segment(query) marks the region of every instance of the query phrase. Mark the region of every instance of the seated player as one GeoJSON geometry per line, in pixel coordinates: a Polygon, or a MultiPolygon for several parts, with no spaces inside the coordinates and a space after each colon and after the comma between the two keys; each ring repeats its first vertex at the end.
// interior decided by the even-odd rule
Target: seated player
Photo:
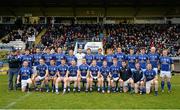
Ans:
{"type": "MultiPolygon", "coordinates": [[[[74,84],[73,92],[76,92],[76,88],[78,83],[80,83],[80,80],[78,80],[78,75],[79,77],[78,72],[78,66],[76,65],[76,61],[74,60],[71,61],[71,66],[69,66],[68,71],[68,91],[70,91],[70,83],[73,82],[74,84]]],[[[80,92],[80,88],[78,88],[78,92],[80,92]]]]}
{"type": "Polygon", "coordinates": [[[141,64],[137,63],[135,65],[135,69],[136,70],[132,71],[132,77],[134,81],[134,85],[135,93],[139,93],[138,92],[141,94],[142,94],[144,86],[144,75],[142,69],[141,70],[140,65],[141,64]]]}
{"type": "Polygon", "coordinates": [[[42,57],[39,61],[40,64],[36,67],[37,74],[36,72],[33,77],[33,81],[35,86],[35,89],[38,90],[37,85],[36,87],[36,83],[41,81],[41,84],[40,91],[42,91],[42,87],[44,86],[45,81],[45,77],[47,77],[48,73],[48,67],[45,63],[44,59],[42,57]]]}
{"type": "Polygon", "coordinates": [[[29,90],[29,89],[32,83],[31,76],[33,73],[31,68],[29,67],[28,66],[28,61],[24,61],[23,64],[24,65],[20,68],[17,79],[17,84],[19,84],[20,82],[19,82],[21,78],[21,89],[23,93],[24,91],[25,93],[27,86],[27,84],[29,84],[28,87],[28,92],[29,90]]]}
{"type": "Polygon", "coordinates": [[[100,79],[100,74],[99,70],[100,70],[98,66],[96,64],[96,60],[93,60],[91,65],[89,69],[90,78],[89,83],[90,81],[90,91],[92,91],[92,85],[94,81],[95,85],[97,81],[98,83],[98,91],[100,91],[100,83],[102,79],[100,79]]]}
{"type": "Polygon", "coordinates": [[[161,88],[163,93],[164,91],[165,79],[167,82],[168,92],[171,92],[171,85],[170,81],[171,77],[171,71],[174,71],[174,66],[173,61],[171,57],[168,57],[168,52],[166,48],[164,51],[163,49],[163,56],[160,57],[160,62],[159,60],[161,69],[160,73],[161,81],[161,88]]]}
{"type": "MultiPolygon", "coordinates": [[[[88,78],[89,74],[89,66],[90,65],[86,64],[86,60],[84,57],[82,60],[82,63],[79,67],[79,73],[80,77],[77,78],[81,78],[79,80],[84,83],[86,83],[86,90],[84,91],[88,92],[89,84],[89,76],[88,78]]],[[[78,85],[79,89],[80,87],[80,82],[78,85]]]]}
{"type": "Polygon", "coordinates": [[[68,70],[68,65],[67,67],[65,59],[61,59],[61,63],[58,67],[57,71],[57,75],[58,77],[55,84],[56,90],[56,94],[59,94],[58,86],[59,82],[62,82],[63,85],[64,83],[63,88],[63,95],[66,91],[67,84],[68,78],[67,72],[68,70]]]}
{"type": "Polygon", "coordinates": [[[57,77],[57,67],[55,63],[55,61],[56,60],[52,59],[50,61],[50,66],[48,66],[48,77],[45,78],[46,86],[45,84],[47,91],[45,92],[49,92],[49,86],[48,82],[51,81],[52,81],[52,91],[53,93],[55,89],[55,85],[57,77]]]}
{"type": "Polygon", "coordinates": [[[107,66],[107,61],[105,60],[104,59],[103,64],[100,68],[100,72],[102,79],[101,85],[102,87],[102,93],[106,92],[105,91],[106,86],[105,88],[107,82],[108,85],[107,92],[108,93],[110,93],[110,76],[109,78],[110,74],[110,67],[107,66]]]}
{"type": "Polygon", "coordinates": [[[111,84],[110,84],[112,88],[113,93],[114,92],[118,91],[118,86],[120,74],[120,67],[118,65],[117,59],[115,56],[113,59],[113,64],[110,68],[110,74],[111,82],[110,80],[111,84]]]}
{"type": "Polygon", "coordinates": [[[158,93],[158,76],[156,74],[155,70],[152,69],[152,66],[149,62],[147,65],[147,69],[144,73],[146,84],[146,93],[149,94],[151,89],[151,86],[154,85],[155,87],[155,94],[157,97],[158,93]]]}
{"type": "Polygon", "coordinates": [[[121,93],[123,89],[123,92],[127,92],[129,90],[132,94],[134,91],[134,82],[132,78],[132,74],[131,70],[127,65],[125,61],[122,61],[122,67],[120,71],[120,81],[119,79],[120,83],[120,91],[121,93]],[[130,84],[130,89],[129,87],[130,84]]]}

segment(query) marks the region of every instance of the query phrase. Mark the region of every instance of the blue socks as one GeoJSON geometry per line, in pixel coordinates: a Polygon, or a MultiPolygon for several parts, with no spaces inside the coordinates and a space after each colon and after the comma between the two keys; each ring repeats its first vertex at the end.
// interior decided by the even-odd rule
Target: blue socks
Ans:
{"type": "Polygon", "coordinates": [[[164,81],[161,81],[161,89],[164,90],[164,81]]]}
{"type": "Polygon", "coordinates": [[[171,91],[171,84],[172,83],[168,82],[167,81],[168,91],[171,91]]]}

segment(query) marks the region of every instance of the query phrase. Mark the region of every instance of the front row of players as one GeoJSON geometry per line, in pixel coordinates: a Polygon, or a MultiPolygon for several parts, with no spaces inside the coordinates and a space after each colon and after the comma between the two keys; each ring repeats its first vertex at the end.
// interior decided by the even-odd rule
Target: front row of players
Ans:
{"type": "Polygon", "coordinates": [[[40,59],[40,65],[37,66],[35,70],[33,70],[29,67],[28,66],[28,62],[26,61],[23,62],[23,67],[20,69],[18,77],[17,83],[20,83],[19,81],[21,81],[21,86],[23,92],[32,85],[34,86],[36,90],[42,90],[42,89],[45,84],[46,91],[49,92],[49,83],[51,80],[52,84],[52,91],[57,93],[58,95],[59,93],[59,83],[62,83],[63,93],[64,94],[67,90],[69,93],[70,89],[70,84],[73,83],[74,85],[73,91],[75,92],[78,87],[77,91],[80,92],[81,88],[81,82],[83,82],[83,86],[85,84],[85,90],[86,92],[94,90],[93,89],[93,83],[97,86],[97,90],[98,92],[102,91],[103,94],[107,89],[107,93],[114,92],[128,92],[128,91],[142,94],[143,92],[149,94],[151,89],[151,86],[154,85],[155,91],[155,95],[157,95],[158,87],[158,78],[155,71],[152,69],[152,65],[151,64],[147,64],[147,69],[143,72],[140,67],[139,63],[136,63],[135,67],[137,68],[133,71],[131,71],[128,67],[125,61],[122,61],[122,67],[119,67],[117,63],[117,59],[115,57],[113,60],[113,65],[110,67],[107,66],[107,62],[103,60],[103,66],[99,68],[96,64],[96,60],[93,60],[91,66],[87,65],[85,59],[82,60],[82,64],[78,67],[77,65],[76,67],[76,63],[73,59],[72,64],[72,65],[68,67],[65,60],[63,59],[61,60],[61,64],[57,67],[55,64],[55,60],[52,59],[50,62],[50,66],[47,66],[44,61],[44,59],[40,59]],[[40,89],[36,88],[38,83],[40,83],[40,89]]]}

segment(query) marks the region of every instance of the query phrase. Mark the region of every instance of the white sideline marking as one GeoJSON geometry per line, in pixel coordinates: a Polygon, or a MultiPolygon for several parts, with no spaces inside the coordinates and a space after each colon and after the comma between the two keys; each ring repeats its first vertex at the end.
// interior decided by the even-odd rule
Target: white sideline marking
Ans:
{"type": "Polygon", "coordinates": [[[21,97],[14,101],[10,103],[6,106],[3,108],[6,109],[12,107],[14,105],[18,102],[24,99],[32,94],[33,93],[27,93],[27,94],[21,97]]]}

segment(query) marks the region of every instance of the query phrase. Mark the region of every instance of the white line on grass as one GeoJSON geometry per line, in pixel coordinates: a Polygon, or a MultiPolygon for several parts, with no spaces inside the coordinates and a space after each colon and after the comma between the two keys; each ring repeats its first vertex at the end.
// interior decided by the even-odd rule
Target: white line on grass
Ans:
{"type": "Polygon", "coordinates": [[[33,93],[27,93],[27,94],[21,97],[20,97],[16,100],[10,103],[3,108],[6,109],[7,109],[13,106],[18,102],[24,99],[32,94],[33,93]]]}

